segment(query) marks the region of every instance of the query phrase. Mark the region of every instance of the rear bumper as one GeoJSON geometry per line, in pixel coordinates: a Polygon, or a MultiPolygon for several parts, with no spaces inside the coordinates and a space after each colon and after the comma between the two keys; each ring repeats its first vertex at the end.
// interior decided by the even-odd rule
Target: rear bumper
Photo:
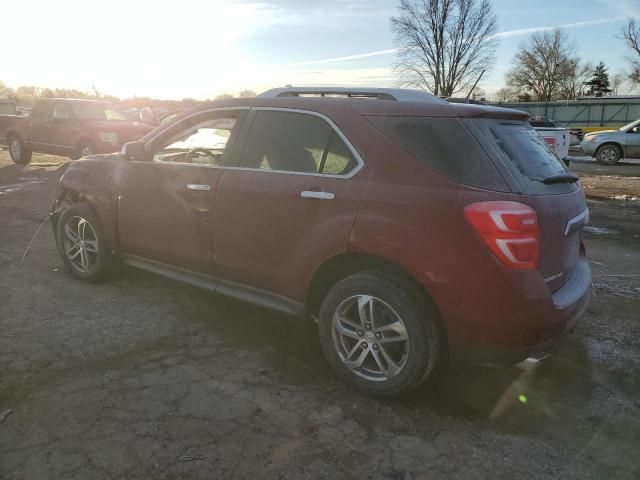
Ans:
{"type": "MultiPolygon", "coordinates": [[[[540,325],[544,325],[547,331],[554,332],[550,336],[530,345],[514,346],[472,345],[454,341],[450,342],[450,351],[452,363],[470,365],[505,366],[514,365],[531,356],[543,356],[548,353],[559,340],[573,330],[586,310],[592,293],[590,268],[587,260],[583,257],[578,263],[571,275],[560,289],[547,297],[544,318],[540,318],[540,325]]],[[[525,302],[521,308],[528,308],[525,302]]],[[[504,319],[505,323],[512,319],[504,319]]]]}

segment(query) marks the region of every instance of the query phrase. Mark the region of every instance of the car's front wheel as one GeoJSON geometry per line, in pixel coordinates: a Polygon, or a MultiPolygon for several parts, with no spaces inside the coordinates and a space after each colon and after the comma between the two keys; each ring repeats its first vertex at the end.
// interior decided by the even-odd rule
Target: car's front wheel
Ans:
{"type": "Polygon", "coordinates": [[[605,144],[598,148],[595,154],[596,161],[601,164],[608,165],[613,165],[619,162],[622,157],[622,152],[619,146],[612,144],[605,144]]]}
{"type": "Polygon", "coordinates": [[[27,148],[23,141],[17,136],[14,135],[10,137],[8,142],[9,146],[9,151],[11,159],[17,164],[27,165],[32,159],[32,154],[31,150],[27,148]]]}
{"type": "Polygon", "coordinates": [[[323,350],[331,366],[341,378],[366,393],[381,396],[393,396],[408,392],[420,386],[435,369],[441,344],[441,336],[433,310],[412,286],[399,277],[375,272],[365,272],[350,276],[340,281],[330,290],[322,304],[319,319],[319,333],[323,350]]]}
{"type": "Polygon", "coordinates": [[[56,239],[59,251],[66,268],[73,277],[84,281],[93,282],[104,280],[111,274],[113,259],[98,218],[94,211],[87,204],[78,203],[70,206],[63,211],[58,220],[57,233],[56,239]]]}

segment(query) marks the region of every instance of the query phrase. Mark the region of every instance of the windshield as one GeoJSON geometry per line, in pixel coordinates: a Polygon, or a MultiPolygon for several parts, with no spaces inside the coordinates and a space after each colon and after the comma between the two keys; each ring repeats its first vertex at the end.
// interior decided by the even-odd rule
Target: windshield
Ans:
{"type": "Polygon", "coordinates": [[[82,120],[96,120],[119,121],[127,120],[127,118],[124,114],[113,107],[112,105],[99,103],[78,103],[72,105],[72,109],[77,119],[82,120]]]}
{"type": "Polygon", "coordinates": [[[640,119],[632,122],[619,128],[620,131],[625,131],[639,124],[640,124],[640,119]]]}

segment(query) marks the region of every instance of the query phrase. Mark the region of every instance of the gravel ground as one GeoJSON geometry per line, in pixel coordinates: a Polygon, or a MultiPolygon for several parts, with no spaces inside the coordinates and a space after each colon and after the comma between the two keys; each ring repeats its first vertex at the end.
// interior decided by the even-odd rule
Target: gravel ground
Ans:
{"type": "MultiPolygon", "coordinates": [[[[361,395],[336,381],[323,360],[314,326],[130,269],[108,284],[88,285],[73,280],[62,271],[49,226],[45,223],[24,259],[25,249],[47,215],[50,199],[66,160],[38,154],[27,168],[12,164],[5,150],[0,158],[0,479],[264,478],[485,479],[505,478],[640,479],[640,246],[640,202],[607,200],[615,189],[615,181],[590,200],[592,219],[586,242],[592,262],[596,295],[578,329],[558,346],[551,357],[536,370],[453,368],[445,382],[431,385],[403,400],[380,401],[361,395]]],[[[588,162],[575,162],[573,168],[586,177],[640,177],[640,166],[609,167],[600,172],[588,162]]]]}

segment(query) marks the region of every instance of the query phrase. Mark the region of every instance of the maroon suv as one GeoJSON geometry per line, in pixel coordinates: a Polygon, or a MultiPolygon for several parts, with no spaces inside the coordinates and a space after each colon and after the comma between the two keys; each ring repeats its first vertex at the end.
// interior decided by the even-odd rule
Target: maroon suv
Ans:
{"type": "Polygon", "coordinates": [[[321,343],[329,363],[340,376],[366,392],[392,396],[418,386],[449,359],[478,363],[514,363],[545,351],[575,325],[590,299],[591,276],[580,234],[588,213],[581,187],[530,126],[524,112],[481,105],[451,104],[433,96],[409,90],[275,89],[256,98],[213,102],[184,112],[173,121],[124,146],[122,154],[94,155],[70,165],[60,182],[50,215],[62,259],[73,276],[90,282],[106,278],[120,262],[214,291],[318,322],[321,343]]]}

